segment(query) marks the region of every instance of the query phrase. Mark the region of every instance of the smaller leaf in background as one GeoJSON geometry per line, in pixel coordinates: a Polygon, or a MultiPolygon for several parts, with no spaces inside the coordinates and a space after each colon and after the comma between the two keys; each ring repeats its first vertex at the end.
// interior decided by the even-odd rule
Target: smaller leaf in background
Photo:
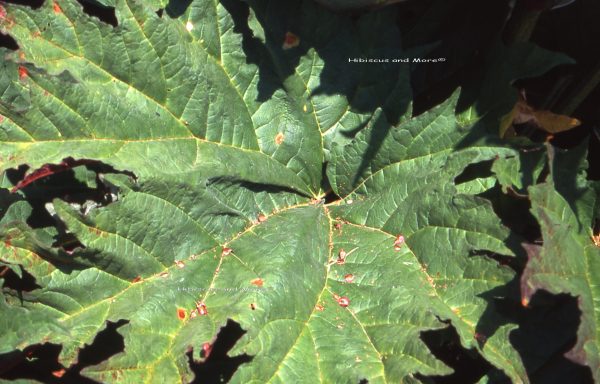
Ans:
{"type": "Polygon", "coordinates": [[[540,223],[544,245],[524,244],[529,260],[521,278],[522,304],[527,307],[537,290],[545,290],[554,294],[566,293],[578,297],[578,304],[582,313],[575,346],[567,353],[567,357],[577,363],[589,366],[596,381],[600,378],[600,354],[598,346],[600,344],[598,314],[600,271],[600,249],[596,243],[593,230],[596,209],[598,205],[597,186],[585,179],[586,145],[566,152],[550,151],[556,153],[551,158],[551,174],[548,182],[528,188],[532,206],[531,211],[540,223]],[[571,175],[570,179],[565,177],[556,178],[563,175],[571,175]]]}
{"type": "Polygon", "coordinates": [[[500,137],[507,137],[513,136],[516,134],[513,127],[516,124],[521,124],[530,123],[536,128],[552,134],[563,132],[575,128],[581,124],[578,119],[563,115],[558,114],[545,110],[537,110],[528,104],[522,92],[519,99],[509,114],[505,115],[502,120],[500,127],[500,137]]]}
{"type": "Polygon", "coordinates": [[[459,105],[463,113],[461,120],[474,121],[481,119],[480,124],[484,125],[488,133],[498,132],[499,126],[504,116],[512,110],[518,98],[512,85],[516,80],[530,78],[542,75],[553,68],[562,65],[575,63],[572,59],[563,54],[543,49],[531,43],[519,43],[507,46],[497,40],[490,48],[485,60],[485,64],[464,88],[459,105]]]}

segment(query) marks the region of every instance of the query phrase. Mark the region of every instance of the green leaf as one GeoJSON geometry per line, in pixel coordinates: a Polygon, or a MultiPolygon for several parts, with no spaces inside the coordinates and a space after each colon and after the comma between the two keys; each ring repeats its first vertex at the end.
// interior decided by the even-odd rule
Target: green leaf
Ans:
{"type": "MultiPolygon", "coordinates": [[[[505,255],[514,255],[506,246],[508,232],[499,222],[489,202],[469,194],[470,188],[455,185],[454,180],[470,164],[514,153],[509,148],[488,146],[472,147],[458,151],[454,148],[469,131],[458,123],[454,114],[458,93],[455,93],[447,102],[397,127],[391,127],[376,116],[374,124],[358,135],[354,141],[336,152],[333,163],[328,171],[337,193],[344,197],[342,205],[333,209],[334,214],[356,224],[380,229],[392,237],[402,235],[421,265],[425,267],[440,299],[447,307],[437,315],[450,320],[457,329],[464,344],[470,347],[477,347],[476,335],[481,325],[477,321],[490,304],[484,298],[486,292],[506,292],[506,286],[513,274],[507,270],[499,269],[497,263],[480,256],[474,260],[472,255],[482,251],[505,255]],[[468,299],[458,297],[456,292],[470,292],[468,299]],[[439,256],[452,253],[451,260],[439,256]],[[471,265],[477,273],[471,276],[471,265]]],[[[497,318],[485,327],[500,329],[481,349],[484,356],[518,382],[526,375],[517,354],[498,333],[505,335],[512,327],[502,324],[502,317],[496,313],[497,318]],[[517,364],[509,363],[506,359],[507,354],[517,364]]]]}
{"type": "Polygon", "coordinates": [[[534,185],[540,176],[546,164],[546,153],[544,149],[540,147],[527,150],[527,149],[520,150],[517,156],[506,157],[497,159],[492,166],[492,169],[505,194],[509,188],[519,193],[525,194],[528,187],[534,185]]]}
{"type": "MultiPolygon", "coordinates": [[[[578,304],[581,311],[581,321],[577,334],[577,343],[567,355],[571,360],[590,367],[595,380],[600,379],[600,361],[597,312],[599,272],[600,249],[594,240],[593,223],[597,205],[597,192],[581,172],[573,172],[573,168],[585,169],[585,159],[587,144],[566,153],[558,153],[554,156],[552,179],[544,183],[528,188],[532,206],[531,211],[540,224],[543,238],[543,246],[528,244],[525,247],[528,253],[529,260],[521,280],[521,287],[523,304],[527,305],[536,291],[542,289],[552,293],[567,293],[578,297],[578,304]],[[572,177],[559,179],[568,172],[572,177]]],[[[559,150],[551,147],[551,153],[559,150]]]]}
{"type": "Polygon", "coordinates": [[[469,165],[516,154],[514,150],[497,144],[455,115],[458,91],[447,102],[420,116],[411,118],[408,67],[357,68],[340,76],[337,71],[352,55],[398,55],[397,32],[386,13],[372,13],[356,20],[331,14],[309,2],[220,2],[196,0],[179,15],[155,13],[165,2],[101,1],[114,6],[119,24],[115,28],[86,15],[75,0],[63,0],[58,11],[50,1],[37,10],[6,4],[8,22],[1,26],[23,46],[18,53],[7,53],[6,75],[0,76],[0,169],[3,173],[0,261],[5,265],[18,265],[34,277],[38,288],[23,293],[5,286],[0,304],[0,354],[46,342],[62,345],[59,360],[66,368],[78,360],[79,351],[111,322],[128,321],[117,330],[124,338],[124,351],[83,370],[82,374],[102,382],[188,382],[194,378],[186,353],[192,349],[194,360],[204,360],[201,351],[230,319],[247,331],[229,354],[253,357],[236,371],[231,382],[417,382],[417,374],[436,377],[452,370],[434,356],[421,339],[420,332],[454,326],[464,347],[479,353],[516,383],[529,382],[520,359],[507,337],[515,326],[497,312],[497,302],[510,297],[514,271],[495,262],[494,257],[515,255],[506,244],[510,234],[493,212],[490,202],[476,195],[493,186],[494,179],[455,181],[469,165]],[[44,165],[61,163],[67,157],[93,160],[102,166],[70,169],[47,178],[64,177],[102,194],[101,204],[86,206],[50,189],[54,183],[36,179],[44,165]],[[6,198],[20,167],[28,167],[29,184],[6,198]],[[323,204],[324,164],[333,189],[343,200],[323,204]],[[477,145],[464,146],[467,136],[480,138],[477,145]],[[294,44],[283,47],[288,31],[294,44]],[[77,239],[70,249],[60,241],[77,239]],[[34,223],[41,214],[51,223],[34,223]]]}

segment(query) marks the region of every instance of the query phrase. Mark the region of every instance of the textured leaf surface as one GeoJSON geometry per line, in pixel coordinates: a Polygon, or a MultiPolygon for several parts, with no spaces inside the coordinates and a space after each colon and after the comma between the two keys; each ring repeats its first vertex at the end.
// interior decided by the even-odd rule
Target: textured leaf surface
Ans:
{"type": "MultiPolygon", "coordinates": [[[[532,212],[540,224],[544,242],[542,246],[526,245],[529,260],[522,277],[521,287],[524,305],[528,303],[537,290],[545,290],[552,293],[568,293],[578,297],[578,303],[582,313],[581,320],[577,334],[578,338],[576,344],[567,356],[574,361],[589,366],[595,379],[599,379],[600,355],[598,349],[598,299],[600,295],[598,291],[600,264],[600,243],[592,230],[597,207],[597,191],[585,179],[585,150],[586,146],[565,154],[553,155],[552,180],[529,188],[529,193],[532,204],[532,212]]],[[[558,150],[551,148],[551,153],[558,150]]]]}
{"type": "Polygon", "coordinates": [[[187,382],[193,379],[186,354],[192,347],[195,360],[230,318],[247,332],[229,354],[248,354],[253,359],[237,369],[232,382],[416,382],[416,375],[445,375],[452,371],[434,356],[420,338],[420,332],[454,326],[464,347],[475,350],[516,383],[528,382],[521,360],[507,339],[514,326],[497,312],[496,302],[509,296],[514,272],[489,256],[514,256],[507,243],[510,233],[496,217],[488,200],[475,196],[495,185],[492,177],[455,182],[470,164],[517,155],[514,150],[496,144],[471,125],[476,119],[454,116],[459,93],[424,115],[411,117],[408,66],[348,67],[348,57],[401,55],[396,31],[385,12],[371,13],[356,20],[327,12],[310,1],[287,3],[272,1],[194,1],[177,15],[168,5],[163,15],[155,13],[165,2],[101,1],[115,8],[119,26],[114,27],[87,16],[76,1],[63,0],[57,8],[49,0],[38,10],[8,4],[1,28],[22,44],[19,53],[2,52],[6,57],[0,77],[0,166],[3,173],[0,227],[2,265],[24,269],[35,278],[36,289],[21,293],[5,288],[2,297],[0,354],[45,341],[62,345],[60,362],[67,367],[78,359],[78,351],[111,322],[129,321],[117,330],[124,338],[125,350],[82,372],[101,382],[187,382]],[[59,164],[69,157],[103,165],[100,171],[75,166],[62,171],[87,190],[106,189],[103,204],[49,197],[52,183],[33,176],[13,195],[7,193],[17,182],[13,168],[26,165],[28,174],[48,164],[59,164]],[[323,168],[341,201],[324,205],[323,168]],[[35,210],[47,212],[49,224],[32,225],[35,210]],[[72,249],[64,246],[65,235],[78,241],[72,249]],[[478,145],[463,145],[475,135],[478,145]]]}

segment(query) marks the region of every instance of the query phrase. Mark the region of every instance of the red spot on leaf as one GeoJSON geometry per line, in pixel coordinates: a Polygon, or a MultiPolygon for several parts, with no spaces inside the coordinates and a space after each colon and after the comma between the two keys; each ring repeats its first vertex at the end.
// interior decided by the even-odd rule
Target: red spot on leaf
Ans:
{"type": "Polygon", "coordinates": [[[56,1],[54,1],[53,4],[53,9],[55,14],[63,13],[62,12],[62,11],[60,7],[56,1]]]}
{"type": "Polygon", "coordinates": [[[394,245],[394,249],[397,251],[399,251],[402,247],[405,242],[405,239],[403,235],[399,235],[395,238],[394,245]]]}
{"type": "Polygon", "coordinates": [[[320,311],[324,311],[324,309],[325,309],[323,305],[319,304],[318,303],[315,307],[315,310],[320,311]]]}
{"type": "Polygon", "coordinates": [[[186,313],[185,309],[179,308],[177,310],[177,315],[180,320],[184,320],[186,317],[186,313]]]}
{"type": "Polygon", "coordinates": [[[52,375],[58,378],[61,378],[66,372],[67,371],[63,368],[60,369],[52,372],[52,375]]]}
{"type": "Polygon", "coordinates": [[[286,32],[283,45],[282,48],[285,50],[290,49],[296,47],[300,44],[300,40],[298,36],[291,32],[286,32]]]}
{"type": "Polygon", "coordinates": [[[224,247],[222,249],[222,256],[227,256],[233,252],[232,248],[224,247]]]}
{"type": "Polygon", "coordinates": [[[264,282],[263,279],[259,278],[258,278],[251,280],[251,284],[256,286],[258,287],[262,287],[264,282]]]}
{"type": "Polygon", "coordinates": [[[267,219],[267,217],[263,214],[259,214],[257,218],[258,222],[261,223],[265,222],[267,219]]]}
{"type": "Polygon", "coordinates": [[[522,306],[524,307],[528,307],[529,303],[529,299],[526,297],[522,297],[521,302],[522,306]]]}
{"type": "Polygon", "coordinates": [[[1,124],[4,120],[6,118],[2,115],[0,115],[0,122],[1,124]]]}
{"type": "Polygon", "coordinates": [[[205,304],[200,302],[196,302],[196,307],[198,314],[199,315],[203,316],[208,314],[208,312],[207,308],[205,304]]]}
{"type": "Polygon", "coordinates": [[[132,283],[136,283],[141,281],[142,280],[141,276],[136,276],[132,281],[132,283]]]}
{"type": "Polygon", "coordinates": [[[19,79],[23,79],[27,77],[28,76],[28,72],[26,68],[24,66],[20,66],[18,67],[19,79]]]}
{"type": "Polygon", "coordinates": [[[5,8],[0,5],[0,21],[3,21],[6,17],[7,14],[5,8]]]}
{"type": "Polygon", "coordinates": [[[348,307],[350,303],[350,301],[347,297],[343,296],[344,297],[339,297],[337,300],[338,304],[342,307],[348,307]]]}
{"type": "Polygon", "coordinates": [[[352,283],[354,280],[354,275],[352,274],[347,274],[344,276],[344,280],[348,283],[352,283]]]}

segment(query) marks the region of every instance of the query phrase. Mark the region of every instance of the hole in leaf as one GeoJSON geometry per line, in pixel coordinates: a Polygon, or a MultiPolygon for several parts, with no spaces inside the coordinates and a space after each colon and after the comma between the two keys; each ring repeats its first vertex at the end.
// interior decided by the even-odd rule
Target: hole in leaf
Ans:
{"type": "Polygon", "coordinates": [[[77,363],[67,369],[57,361],[62,348],[60,345],[53,344],[33,345],[26,348],[22,351],[16,351],[0,356],[0,378],[9,380],[28,379],[51,384],[57,383],[64,384],[95,384],[99,383],[83,376],[79,373],[86,367],[96,365],[116,354],[124,350],[124,339],[116,330],[129,321],[123,320],[116,322],[107,322],[106,328],[97,334],[92,344],[87,345],[80,350],[77,363]]]}
{"type": "Polygon", "coordinates": [[[494,160],[488,160],[468,165],[463,171],[462,173],[455,178],[455,182],[457,185],[480,178],[486,178],[492,176],[491,166],[492,166],[494,160]]]}
{"type": "Polygon", "coordinates": [[[165,8],[167,13],[171,18],[175,18],[179,17],[184,14],[186,10],[190,5],[192,2],[192,0],[170,0],[165,8]]]}
{"type": "Polygon", "coordinates": [[[254,357],[244,354],[234,357],[230,357],[226,354],[246,332],[241,328],[239,324],[229,319],[227,324],[220,329],[214,341],[211,348],[204,348],[211,350],[204,362],[196,362],[193,358],[193,351],[188,352],[188,359],[191,369],[195,375],[195,379],[192,383],[221,383],[228,382],[240,365],[251,361],[254,357]]]}
{"type": "Polygon", "coordinates": [[[594,382],[590,368],[569,360],[565,355],[576,345],[577,331],[581,322],[581,311],[578,305],[578,299],[567,294],[553,295],[546,291],[539,290],[532,297],[526,309],[519,305],[519,310],[512,310],[518,314],[519,328],[511,332],[510,337],[511,344],[519,352],[532,383],[551,383],[555,384],[570,383],[590,384],[594,382]]]}
{"type": "Polygon", "coordinates": [[[0,47],[3,47],[13,51],[18,50],[19,47],[15,39],[9,35],[1,33],[0,34],[0,47]]]}
{"type": "Polygon", "coordinates": [[[58,362],[58,356],[61,350],[61,346],[54,344],[47,343],[47,344],[29,346],[22,351],[17,351],[2,355],[0,355],[0,378],[8,380],[26,379],[35,380],[45,383],[58,383],[58,379],[51,372],[58,372],[63,368],[58,362]]]}
{"type": "Polygon", "coordinates": [[[157,9],[156,13],[159,18],[162,18],[164,11],[164,9],[162,8],[158,10],[157,9]]]}
{"type": "Polygon", "coordinates": [[[23,292],[29,292],[39,288],[41,288],[36,282],[35,276],[33,276],[23,268],[19,266],[21,270],[21,278],[11,268],[4,266],[0,268],[0,278],[4,279],[2,288],[16,291],[20,293],[23,292]]]}
{"type": "Polygon", "coordinates": [[[118,20],[117,20],[114,7],[110,7],[104,6],[94,1],[84,0],[78,0],[78,2],[83,8],[83,12],[90,16],[98,18],[101,21],[114,27],[118,26],[118,20]]]}
{"type": "Polygon", "coordinates": [[[115,200],[116,192],[115,188],[104,181],[101,175],[111,173],[125,174],[131,177],[136,178],[131,172],[123,171],[118,171],[111,167],[98,161],[84,159],[80,160],[66,158],[59,164],[47,164],[36,170],[26,175],[28,166],[21,166],[17,169],[7,170],[6,174],[9,181],[15,185],[13,192],[18,191],[32,207],[32,212],[26,223],[33,228],[55,227],[58,233],[52,246],[61,247],[69,253],[82,245],[75,236],[67,232],[65,225],[52,213],[52,207],[48,205],[56,198],[60,199],[78,208],[84,214],[97,207],[106,206],[115,200]]]}
{"type": "Polygon", "coordinates": [[[92,343],[81,349],[78,356],[77,363],[70,367],[63,378],[68,379],[72,379],[74,383],[81,377],[80,373],[85,367],[96,365],[123,351],[125,347],[123,336],[116,330],[129,322],[126,320],[120,320],[116,322],[107,321],[106,328],[97,334],[92,343]]]}

